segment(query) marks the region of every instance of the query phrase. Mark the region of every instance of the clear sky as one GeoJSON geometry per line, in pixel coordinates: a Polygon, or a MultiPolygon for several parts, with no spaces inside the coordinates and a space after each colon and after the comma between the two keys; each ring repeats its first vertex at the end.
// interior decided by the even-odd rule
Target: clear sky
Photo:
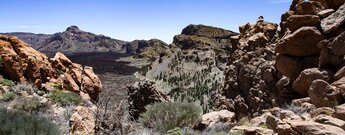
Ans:
{"type": "Polygon", "coordinates": [[[279,23],[281,14],[288,10],[291,0],[1,0],[0,11],[1,20],[0,21],[0,32],[27,32],[51,34],[64,31],[69,26],[76,25],[83,30],[98,34],[102,34],[114,38],[129,41],[136,39],[146,39],[157,38],[169,43],[171,43],[174,35],[181,33],[182,29],[189,24],[204,24],[223,28],[234,31],[238,31],[238,26],[248,22],[255,23],[258,16],[264,16],[266,20],[279,23]]]}

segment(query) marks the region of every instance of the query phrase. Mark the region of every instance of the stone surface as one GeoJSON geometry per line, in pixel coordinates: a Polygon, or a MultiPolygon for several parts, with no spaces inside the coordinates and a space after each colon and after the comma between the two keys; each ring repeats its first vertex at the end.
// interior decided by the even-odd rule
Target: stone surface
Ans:
{"type": "Polygon", "coordinates": [[[345,121],[335,118],[332,117],[327,115],[320,115],[314,118],[315,123],[316,122],[320,122],[319,123],[331,125],[339,127],[343,129],[344,131],[345,127],[345,121]]]}
{"type": "Polygon", "coordinates": [[[345,104],[341,104],[343,105],[336,106],[334,109],[335,112],[334,112],[333,116],[337,118],[345,121],[345,104]]]}
{"type": "Polygon", "coordinates": [[[168,97],[165,95],[159,90],[157,88],[155,85],[155,83],[147,80],[142,80],[144,81],[137,82],[132,86],[128,86],[128,93],[129,97],[128,98],[129,104],[129,108],[130,114],[134,119],[138,119],[141,113],[145,112],[146,111],[145,106],[155,103],[160,102],[164,102],[169,101],[168,97]]]}
{"type": "Polygon", "coordinates": [[[291,80],[295,80],[300,74],[303,70],[308,68],[317,67],[318,63],[318,57],[313,57],[315,56],[301,58],[297,57],[293,57],[282,55],[278,55],[276,58],[276,68],[285,76],[291,79],[291,80]]]}
{"type": "Polygon", "coordinates": [[[345,32],[343,32],[343,33],[336,37],[330,44],[332,52],[333,53],[338,56],[342,56],[345,55],[345,45],[344,47],[345,39],[345,32]]]}
{"type": "Polygon", "coordinates": [[[339,90],[338,90],[327,83],[326,81],[318,79],[318,80],[313,81],[311,85],[308,94],[309,92],[309,96],[312,103],[318,107],[333,107],[343,102],[343,98],[339,90]]]}
{"type": "Polygon", "coordinates": [[[298,132],[299,133],[301,133],[309,135],[336,135],[345,134],[345,131],[338,127],[324,124],[316,123],[318,122],[306,121],[290,121],[286,122],[290,125],[291,125],[292,129],[298,132]]]}
{"type": "MultiPolygon", "coordinates": [[[[227,110],[223,110],[219,111],[212,112],[202,115],[201,120],[201,121],[198,125],[199,129],[204,129],[208,127],[211,127],[218,123],[222,123],[226,124],[231,125],[235,122],[235,113],[231,112],[227,110]]],[[[229,128],[231,128],[230,126],[229,128]]]]}
{"type": "Polygon", "coordinates": [[[317,48],[318,42],[319,42],[324,39],[324,36],[320,33],[322,32],[318,31],[316,27],[304,27],[300,28],[296,31],[295,32],[284,37],[277,43],[276,51],[277,53],[285,55],[302,57],[314,55],[319,53],[321,51],[317,48]]]}
{"type": "Polygon", "coordinates": [[[314,80],[319,79],[324,80],[328,82],[332,80],[331,79],[333,75],[332,71],[326,70],[321,70],[317,68],[310,68],[312,69],[307,69],[301,72],[301,73],[297,79],[294,82],[292,86],[294,90],[302,95],[307,96],[308,96],[308,91],[310,86],[314,80]]]}
{"type": "Polygon", "coordinates": [[[94,112],[92,109],[82,106],[77,106],[74,111],[70,119],[71,130],[70,133],[73,134],[94,134],[95,128],[95,121],[96,121],[95,117],[94,112]]]}
{"type": "Polygon", "coordinates": [[[320,25],[320,18],[318,16],[314,15],[294,15],[290,16],[287,20],[285,25],[287,29],[288,29],[292,32],[294,32],[300,28],[304,26],[314,26],[316,27],[320,25]]]}
{"type": "Polygon", "coordinates": [[[344,24],[345,20],[345,3],[343,2],[342,6],[332,14],[325,18],[321,20],[321,27],[324,33],[329,34],[335,33],[339,31],[340,27],[344,24]]]}
{"type": "Polygon", "coordinates": [[[243,134],[244,135],[270,135],[274,134],[274,131],[266,128],[255,127],[241,126],[237,126],[233,128],[232,128],[230,132],[230,133],[241,132],[242,130],[243,134]]]}

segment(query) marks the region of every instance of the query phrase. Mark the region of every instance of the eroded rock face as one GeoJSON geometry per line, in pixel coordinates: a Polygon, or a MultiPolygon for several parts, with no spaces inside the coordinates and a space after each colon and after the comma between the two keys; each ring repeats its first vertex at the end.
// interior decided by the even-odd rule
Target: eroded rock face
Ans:
{"type": "Polygon", "coordinates": [[[98,77],[94,74],[91,67],[87,67],[83,68],[81,65],[73,63],[64,55],[61,53],[57,53],[54,58],[49,61],[47,56],[33,49],[26,44],[15,37],[0,36],[0,55],[3,59],[3,74],[8,78],[14,81],[22,83],[32,83],[39,88],[46,90],[53,90],[52,86],[57,85],[62,85],[61,88],[78,93],[82,91],[95,99],[97,98],[97,94],[101,91],[102,86],[100,81],[98,77]]]}
{"type": "Polygon", "coordinates": [[[71,117],[70,120],[71,129],[70,133],[73,134],[94,134],[95,128],[95,120],[96,122],[95,114],[94,110],[91,109],[83,106],[79,106],[75,108],[74,112],[71,117]]]}
{"type": "Polygon", "coordinates": [[[295,56],[300,57],[311,56],[316,54],[320,51],[317,47],[318,42],[319,42],[324,39],[324,38],[320,31],[318,31],[316,27],[302,27],[293,33],[282,38],[278,43],[276,49],[276,53],[278,53],[284,55],[295,56]]]}
{"type": "Polygon", "coordinates": [[[54,69],[50,65],[47,56],[33,49],[20,40],[16,37],[0,36],[0,55],[3,60],[3,72],[5,76],[12,80],[17,81],[23,83],[29,82],[37,84],[43,83],[49,81],[49,77],[54,77],[55,75],[54,69]]]}
{"type": "Polygon", "coordinates": [[[168,97],[159,90],[157,88],[155,85],[155,83],[151,81],[144,80],[144,81],[137,82],[132,86],[128,86],[128,92],[129,98],[128,96],[130,114],[134,119],[138,119],[141,113],[145,112],[146,111],[145,107],[148,105],[159,102],[164,102],[169,101],[168,97]]]}
{"type": "Polygon", "coordinates": [[[343,29],[345,29],[340,27],[345,23],[345,3],[343,2],[342,6],[335,12],[329,16],[321,20],[321,26],[324,33],[329,34],[335,34],[339,32],[339,31],[343,31],[343,29]]]}
{"type": "Polygon", "coordinates": [[[275,83],[279,80],[276,73],[275,64],[273,59],[275,58],[274,49],[274,45],[270,44],[276,39],[274,35],[278,25],[264,21],[263,18],[259,18],[256,24],[247,24],[239,28],[241,32],[236,43],[237,48],[231,55],[228,63],[229,67],[225,72],[225,80],[220,93],[223,96],[216,96],[219,98],[215,98],[216,103],[215,107],[222,107],[222,109],[228,109],[236,113],[238,119],[239,118],[251,115],[255,112],[260,112],[262,109],[272,107],[276,102],[277,90],[275,83]],[[222,102],[222,105],[218,104],[222,102]]]}

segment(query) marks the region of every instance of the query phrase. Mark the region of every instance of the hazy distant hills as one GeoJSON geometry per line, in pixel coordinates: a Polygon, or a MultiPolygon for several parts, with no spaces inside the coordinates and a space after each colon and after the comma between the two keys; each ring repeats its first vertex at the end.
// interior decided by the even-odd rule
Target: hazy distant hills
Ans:
{"type": "Polygon", "coordinates": [[[66,31],[53,34],[53,35],[38,34],[28,33],[5,33],[2,35],[7,35],[16,36],[31,46],[35,49],[44,52],[56,52],[73,53],[96,52],[125,52],[124,46],[127,42],[111,38],[106,36],[93,34],[93,33],[83,31],[76,26],[71,26],[66,29],[66,31]]]}

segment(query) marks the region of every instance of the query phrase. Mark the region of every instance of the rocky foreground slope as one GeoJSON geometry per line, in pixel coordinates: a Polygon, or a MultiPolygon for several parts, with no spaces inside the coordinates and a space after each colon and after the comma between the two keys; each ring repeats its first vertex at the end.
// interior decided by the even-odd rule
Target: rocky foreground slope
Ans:
{"type": "Polygon", "coordinates": [[[205,114],[202,116],[202,120],[198,125],[198,129],[204,129],[213,128],[221,123],[229,130],[225,132],[236,132],[240,131],[245,134],[297,134],[332,134],[336,135],[345,134],[344,104],[345,99],[344,88],[344,59],[345,52],[344,48],[345,22],[345,0],[312,0],[308,1],[300,0],[293,0],[290,9],[282,16],[279,31],[277,24],[266,22],[263,17],[259,18],[256,24],[248,24],[241,26],[239,36],[216,28],[193,25],[186,27],[180,35],[175,36],[174,43],[171,47],[173,54],[156,61],[149,67],[140,73],[154,82],[142,82],[133,87],[129,87],[129,102],[136,115],[145,111],[136,105],[137,101],[132,98],[141,96],[136,93],[143,93],[140,103],[151,104],[157,102],[176,101],[177,97],[190,98],[198,97],[200,93],[202,98],[197,98],[201,103],[210,102],[209,106],[203,108],[205,114]],[[220,82],[220,86],[213,89],[209,87],[209,77],[220,82]],[[195,89],[194,85],[206,87],[195,89]],[[226,63],[226,67],[219,66],[226,63]],[[210,97],[212,100],[203,100],[210,97]],[[185,91],[192,91],[191,94],[185,91]],[[194,89],[197,94],[193,94],[194,89]]]}

